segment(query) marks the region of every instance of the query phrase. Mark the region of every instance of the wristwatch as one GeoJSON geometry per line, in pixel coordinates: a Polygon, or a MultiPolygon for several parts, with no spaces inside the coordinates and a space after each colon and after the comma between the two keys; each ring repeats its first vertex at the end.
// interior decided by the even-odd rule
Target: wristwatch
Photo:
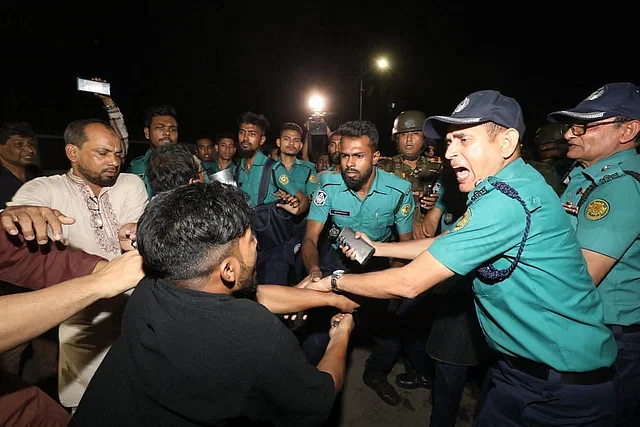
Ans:
{"type": "Polygon", "coordinates": [[[345,271],[343,270],[334,270],[331,276],[331,290],[334,292],[339,292],[338,285],[338,279],[342,277],[345,273],[345,271]]]}

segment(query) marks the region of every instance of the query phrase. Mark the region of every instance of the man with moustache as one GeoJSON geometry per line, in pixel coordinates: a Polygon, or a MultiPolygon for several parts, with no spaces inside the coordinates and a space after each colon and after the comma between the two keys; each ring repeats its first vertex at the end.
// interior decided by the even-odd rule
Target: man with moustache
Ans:
{"type": "Polygon", "coordinates": [[[148,181],[145,175],[146,167],[148,161],[152,150],[162,145],[169,144],[175,144],[178,140],[178,134],[177,111],[171,106],[167,105],[151,106],[146,110],[144,116],[144,131],[145,139],[149,140],[150,147],[145,154],[131,161],[127,170],[127,172],[138,175],[143,181],[147,190],[148,197],[151,198],[152,194],[148,181]]]}
{"type": "MultiPolygon", "coordinates": [[[[338,252],[336,245],[321,258],[318,249],[318,241],[328,219],[340,228],[347,226],[354,230],[369,233],[374,240],[384,242],[389,240],[396,231],[401,242],[412,239],[412,215],[414,211],[414,203],[410,183],[375,167],[380,155],[378,148],[379,137],[376,127],[369,121],[352,121],[344,124],[338,130],[340,136],[341,173],[325,173],[322,178],[312,198],[312,204],[307,220],[307,227],[302,246],[302,257],[310,279],[316,281],[333,273],[376,271],[390,268],[389,258],[373,259],[364,265],[351,261],[338,252]]],[[[387,312],[388,302],[371,300],[363,304],[360,310],[360,316],[374,340],[374,349],[368,360],[363,377],[365,384],[374,389],[385,403],[394,406],[400,403],[401,399],[394,387],[388,382],[387,373],[392,369],[401,346],[397,339],[396,316],[387,312]]],[[[314,362],[326,343],[326,332],[311,333],[302,343],[310,361],[314,362]]]]}
{"type": "MultiPolygon", "coordinates": [[[[235,179],[240,189],[248,195],[250,204],[253,208],[274,204],[285,217],[287,212],[293,216],[306,214],[309,206],[309,198],[302,190],[298,189],[290,178],[289,173],[283,164],[267,158],[259,148],[266,142],[266,133],[269,123],[266,117],[248,111],[241,114],[238,120],[238,137],[241,161],[234,171],[235,179]],[[268,175],[268,183],[264,200],[259,200],[261,182],[265,168],[268,175]]],[[[258,243],[258,259],[256,267],[257,276],[260,283],[271,284],[288,284],[289,271],[292,265],[290,261],[292,257],[284,257],[282,252],[293,253],[296,237],[293,222],[294,218],[287,218],[282,221],[290,221],[292,225],[289,230],[291,234],[287,238],[274,246],[272,242],[268,243],[256,228],[258,243]]]]}
{"type": "MultiPolygon", "coordinates": [[[[123,225],[137,222],[148,200],[143,182],[135,175],[120,172],[122,150],[120,137],[108,123],[95,119],[83,119],[70,122],[64,133],[66,155],[71,163],[71,168],[66,174],[36,178],[21,187],[8,206],[42,206],[58,210],[75,219],[75,224],[63,227],[63,236],[53,237],[91,254],[97,255],[110,260],[121,254],[118,232],[123,225]]],[[[90,379],[120,331],[119,317],[128,296],[122,295],[109,299],[98,301],[61,324],[59,330],[60,339],[59,386],[60,401],[65,407],[76,408],[90,379]]]]}
{"type": "Polygon", "coordinates": [[[470,93],[449,116],[432,116],[426,120],[423,129],[425,136],[436,139],[445,137],[448,146],[446,156],[455,172],[460,191],[468,194],[467,210],[448,232],[436,237],[405,242],[381,243],[360,235],[375,247],[375,256],[413,260],[404,267],[363,274],[347,274],[306,283],[311,289],[339,291],[376,298],[412,298],[455,275],[473,274],[473,289],[477,316],[489,346],[497,352],[498,362],[489,372],[489,388],[474,426],[572,425],[609,427],[615,425],[621,415],[620,383],[614,363],[617,350],[613,335],[604,322],[603,301],[592,281],[574,231],[552,188],[548,186],[541,175],[521,159],[520,144],[525,128],[521,107],[516,100],[491,89],[470,93]]]}
{"type": "Polygon", "coordinates": [[[292,333],[264,307],[248,298],[256,292],[256,241],[251,228],[251,209],[242,193],[232,186],[214,182],[210,184],[197,183],[159,194],[152,200],[139,221],[137,232],[138,245],[147,275],[138,285],[127,306],[123,318],[123,334],[114,345],[93,379],[70,426],[161,425],[181,426],[228,425],[246,426],[260,421],[279,426],[303,426],[320,425],[332,408],[336,394],[343,386],[348,341],[354,325],[350,314],[339,314],[332,319],[330,342],[324,357],[317,367],[307,364],[292,333]]]}
{"type": "Polygon", "coordinates": [[[614,334],[618,348],[616,366],[622,382],[625,426],[640,425],[640,239],[640,223],[637,216],[640,205],[640,157],[636,149],[640,144],[640,87],[629,82],[609,83],[595,91],[574,108],[551,113],[548,119],[560,124],[569,147],[567,157],[577,162],[577,166],[570,172],[568,185],[560,199],[574,228],[593,281],[604,301],[604,321],[614,334]]]}
{"type": "Polygon", "coordinates": [[[215,163],[216,158],[215,157],[214,148],[212,140],[208,137],[201,137],[196,139],[195,148],[195,154],[197,158],[201,163],[204,170],[207,174],[212,174],[215,163]]]}
{"type": "Polygon", "coordinates": [[[284,166],[288,173],[289,178],[293,183],[297,191],[300,190],[306,195],[311,195],[315,189],[316,185],[316,176],[317,172],[314,163],[299,159],[298,155],[301,151],[303,146],[302,137],[303,132],[301,127],[295,123],[289,122],[285,122],[282,127],[279,136],[276,140],[276,144],[280,152],[278,162],[284,166]]]}

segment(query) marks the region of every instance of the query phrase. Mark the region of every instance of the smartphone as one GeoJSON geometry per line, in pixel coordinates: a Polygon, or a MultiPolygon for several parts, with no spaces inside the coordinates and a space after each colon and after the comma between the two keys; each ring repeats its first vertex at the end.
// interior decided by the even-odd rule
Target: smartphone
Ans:
{"type": "Polygon", "coordinates": [[[108,83],[86,79],[83,79],[77,76],[77,90],[82,91],[96,93],[104,95],[110,96],[110,83],[108,83]]]}

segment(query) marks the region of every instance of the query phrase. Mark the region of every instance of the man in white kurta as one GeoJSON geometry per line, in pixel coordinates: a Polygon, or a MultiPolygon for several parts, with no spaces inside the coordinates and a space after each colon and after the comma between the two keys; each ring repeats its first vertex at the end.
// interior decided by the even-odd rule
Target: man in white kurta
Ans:
{"type": "MultiPolygon", "coordinates": [[[[110,260],[121,254],[118,231],[124,224],[137,222],[147,203],[147,194],[142,180],[133,174],[119,173],[122,151],[119,138],[109,125],[99,121],[74,121],[69,127],[84,128],[84,139],[81,132],[65,132],[66,151],[73,168],[66,174],[37,178],[23,185],[7,205],[12,206],[21,205],[44,206],[56,209],[76,220],[75,224],[63,227],[64,243],[110,260]]],[[[60,353],[59,362],[59,395],[61,403],[67,407],[76,408],[90,380],[112,344],[119,335],[121,314],[128,295],[123,294],[117,297],[98,301],[61,324],[59,328],[60,353]]]]}

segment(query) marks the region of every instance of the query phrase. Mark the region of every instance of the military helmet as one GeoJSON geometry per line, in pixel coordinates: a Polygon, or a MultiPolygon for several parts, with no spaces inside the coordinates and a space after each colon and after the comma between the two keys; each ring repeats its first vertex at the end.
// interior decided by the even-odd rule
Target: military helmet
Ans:
{"type": "Polygon", "coordinates": [[[397,134],[406,132],[415,131],[422,131],[423,125],[426,119],[426,114],[423,112],[415,110],[408,110],[400,113],[395,119],[392,131],[392,137],[395,137],[397,134]]]}
{"type": "Polygon", "coordinates": [[[562,131],[562,125],[558,123],[549,123],[537,129],[534,139],[534,145],[537,147],[550,143],[564,143],[565,141],[564,135],[562,131]]]}

